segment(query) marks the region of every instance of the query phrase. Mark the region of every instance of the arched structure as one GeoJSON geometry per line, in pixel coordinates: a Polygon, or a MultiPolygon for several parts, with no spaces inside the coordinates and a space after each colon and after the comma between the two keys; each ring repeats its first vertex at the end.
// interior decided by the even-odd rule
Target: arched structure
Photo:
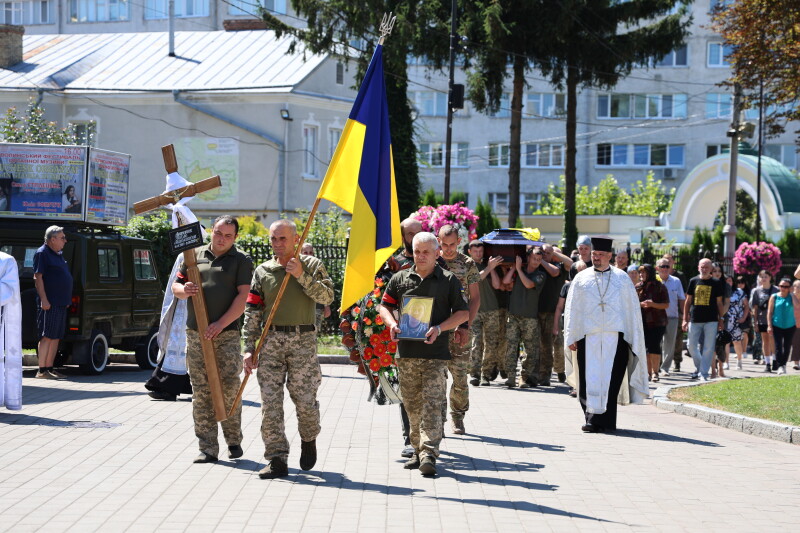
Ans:
{"type": "MultiPolygon", "coordinates": [[[[713,229],[715,216],[723,201],[727,201],[730,163],[730,154],[725,153],[707,159],[690,171],[676,192],[671,212],[662,217],[660,229],[666,239],[681,243],[690,243],[695,229],[713,229]]],[[[783,230],[800,226],[800,179],[781,163],[769,157],[762,156],[761,191],[760,215],[763,235],[773,240],[779,239],[783,230]]],[[[741,152],[738,160],[737,187],[748,193],[755,202],[757,195],[757,156],[741,152]]]]}

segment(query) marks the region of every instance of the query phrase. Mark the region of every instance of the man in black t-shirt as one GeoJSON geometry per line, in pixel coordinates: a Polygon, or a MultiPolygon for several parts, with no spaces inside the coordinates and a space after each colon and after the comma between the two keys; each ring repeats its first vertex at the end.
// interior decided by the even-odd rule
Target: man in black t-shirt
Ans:
{"type": "Polygon", "coordinates": [[[689,332],[689,352],[693,359],[696,370],[692,375],[692,379],[707,380],[710,367],[713,358],[717,331],[722,328],[724,311],[723,301],[724,291],[722,284],[711,277],[712,263],[708,258],[700,259],[698,266],[699,275],[690,280],[687,288],[683,316],[683,330],[689,332]]]}

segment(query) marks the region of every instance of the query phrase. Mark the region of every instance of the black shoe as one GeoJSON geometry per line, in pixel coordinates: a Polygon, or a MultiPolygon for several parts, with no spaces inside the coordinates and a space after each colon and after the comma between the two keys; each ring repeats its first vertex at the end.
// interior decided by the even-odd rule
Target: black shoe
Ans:
{"type": "Polygon", "coordinates": [[[437,474],[435,463],[436,462],[435,457],[431,456],[425,456],[419,463],[419,469],[421,474],[426,477],[433,477],[437,474]]]}
{"type": "MultiPolygon", "coordinates": [[[[490,373],[489,376],[489,381],[494,381],[498,376],[498,370],[495,366],[490,373]]],[[[503,379],[505,379],[505,376],[503,376],[503,379]]]]}
{"type": "Polygon", "coordinates": [[[418,469],[420,465],[420,461],[418,456],[415,452],[409,460],[405,462],[404,467],[406,469],[418,469]]]}
{"type": "Polygon", "coordinates": [[[779,367],[777,360],[773,360],[772,366],[772,370],[775,371],[777,371],[779,367]]]}
{"type": "Polygon", "coordinates": [[[515,379],[513,378],[508,378],[505,383],[505,386],[509,388],[516,388],[517,385],[515,379]]]}
{"type": "Polygon", "coordinates": [[[239,445],[236,445],[232,446],[228,446],[228,457],[231,459],[235,459],[239,458],[243,456],[243,450],[241,446],[239,445]]]}
{"type": "Polygon", "coordinates": [[[408,445],[403,448],[403,449],[401,453],[401,457],[408,458],[410,458],[414,456],[415,452],[414,446],[408,445]]]}
{"type": "Polygon", "coordinates": [[[492,381],[485,377],[483,378],[482,378],[479,384],[481,386],[490,386],[492,381]]]}
{"type": "Polygon", "coordinates": [[[259,473],[259,478],[264,479],[271,479],[288,476],[288,467],[285,461],[280,458],[273,458],[268,465],[263,468],[259,473]]]}
{"type": "Polygon", "coordinates": [[[172,401],[176,401],[178,395],[170,393],[158,391],[152,391],[147,394],[152,398],[157,400],[172,401]]]}
{"type": "Polygon", "coordinates": [[[192,462],[198,464],[207,463],[214,463],[218,461],[218,458],[202,451],[192,462]]]}
{"type": "Polygon", "coordinates": [[[317,459],[316,440],[304,441],[301,443],[301,447],[300,468],[305,471],[311,470],[315,464],[317,459]]]}
{"type": "Polygon", "coordinates": [[[508,376],[507,377],[507,372],[503,370],[499,370],[499,374],[501,378],[501,379],[506,380],[508,376]]]}
{"type": "Polygon", "coordinates": [[[470,380],[470,384],[473,386],[479,386],[480,381],[478,378],[474,377],[470,380]]]}
{"type": "Polygon", "coordinates": [[[586,424],[581,427],[581,431],[588,433],[600,433],[604,432],[604,428],[590,424],[586,424]]]}
{"type": "Polygon", "coordinates": [[[561,383],[565,383],[566,381],[566,374],[563,372],[561,372],[557,374],[558,380],[561,383]]]}
{"type": "Polygon", "coordinates": [[[551,383],[549,379],[538,380],[538,386],[547,386],[547,387],[551,386],[551,383]]]}

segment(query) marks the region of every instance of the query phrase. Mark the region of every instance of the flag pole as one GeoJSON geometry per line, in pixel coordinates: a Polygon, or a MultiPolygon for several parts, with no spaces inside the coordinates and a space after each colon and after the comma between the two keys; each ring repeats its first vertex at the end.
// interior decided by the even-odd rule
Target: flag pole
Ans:
{"type": "MultiPolygon", "coordinates": [[[[265,341],[277,310],[280,304],[290,277],[290,275],[285,275],[280,286],[274,303],[271,309],[261,335],[252,354],[252,360],[257,369],[259,354],[265,341]]],[[[321,200],[319,191],[315,202],[309,214],[309,216],[295,251],[294,258],[298,259],[301,249],[310,229],[321,200]]],[[[391,12],[383,16],[380,26],[380,37],[377,45],[382,46],[387,36],[391,34],[397,18],[391,12]]],[[[249,374],[245,374],[244,378],[227,416],[232,417],[242,398],[243,392],[249,378],[249,374]]],[[[323,189],[321,184],[320,191],[323,189]]],[[[325,182],[323,179],[323,186],[325,182]]]]}

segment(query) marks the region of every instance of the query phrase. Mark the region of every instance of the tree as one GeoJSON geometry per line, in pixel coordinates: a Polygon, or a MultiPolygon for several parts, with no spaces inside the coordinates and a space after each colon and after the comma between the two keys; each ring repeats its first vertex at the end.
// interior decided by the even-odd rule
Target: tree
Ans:
{"type": "MultiPolygon", "coordinates": [[[[586,185],[577,189],[575,199],[577,215],[621,215],[656,216],[660,213],[669,212],[675,192],[674,188],[667,190],[649,171],[643,183],[640,179],[628,190],[621,188],[615,178],[611,175],[606,176],[599,184],[590,190],[586,185]]],[[[541,208],[534,214],[545,215],[562,215],[565,210],[566,185],[564,176],[561,176],[560,183],[558,187],[551,183],[543,198],[541,208]]]]}
{"type": "Polygon", "coordinates": [[[448,20],[449,9],[439,0],[328,0],[324,2],[317,0],[292,0],[292,7],[298,15],[306,18],[306,28],[295,28],[284,23],[268,11],[259,7],[259,14],[270,28],[279,36],[286,32],[297,40],[292,44],[302,41],[312,53],[336,53],[346,61],[357,53],[357,81],[362,79],[378,39],[378,31],[383,14],[391,12],[398,16],[393,32],[387,40],[383,53],[392,137],[392,147],[400,215],[403,219],[418,208],[420,189],[417,150],[413,140],[414,129],[408,97],[407,59],[409,55],[424,56],[433,62],[434,68],[440,68],[449,54],[446,25],[441,21],[448,20]],[[365,50],[348,50],[348,42],[355,38],[365,41],[365,50]]]}
{"type": "Polygon", "coordinates": [[[61,129],[55,122],[49,122],[44,119],[44,110],[38,102],[31,98],[24,114],[18,117],[16,107],[8,108],[5,115],[0,123],[0,133],[3,138],[4,142],[15,143],[53,144],[62,145],[78,144],[78,140],[72,125],[61,129]]]}
{"type": "Polygon", "coordinates": [[[480,43],[468,47],[464,54],[474,62],[468,76],[468,96],[476,110],[490,113],[497,112],[503,97],[506,80],[511,76],[513,89],[510,100],[509,155],[509,212],[508,221],[509,227],[517,227],[520,208],[521,135],[523,99],[525,76],[533,67],[530,57],[539,56],[544,27],[550,22],[540,17],[539,11],[545,0],[515,0],[469,1],[464,0],[462,4],[464,13],[461,25],[461,31],[471,43],[480,43]]]}
{"type": "Polygon", "coordinates": [[[491,205],[487,202],[483,203],[479,197],[478,200],[475,211],[476,216],[478,216],[478,222],[476,232],[479,237],[481,237],[500,227],[500,223],[499,221],[492,211],[491,205]]]}
{"type": "Polygon", "coordinates": [[[800,94],[800,6],[796,0],[738,0],[714,11],[712,28],[723,36],[727,44],[733,47],[728,60],[733,67],[730,82],[739,84],[752,95],[748,97],[749,105],[757,107],[761,102],[770,112],[767,121],[771,134],[783,133],[785,121],[800,120],[800,107],[796,104],[800,94]],[[763,102],[759,96],[759,90],[763,83],[764,91],[763,102]]]}
{"type": "Polygon", "coordinates": [[[544,48],[534,60],[555,87],[566,88],[566,148],[565,161],[564,236],[567,248],[571,248],[577,240],[576,207],[576,159],[577,87],[611,88],[635,67],[649,64],[653,59],[658,60],[682,44],[688,34],[691,18],[684,18],[688,8],[679,0],[633,0],[622,2],[611,0],[541,0],[541,7],[531,21],[541,21],[537,28],[541,35],[544,48]]]}
{"type": "MultiPolygon", "coordinates": [[[[736,192],[735,224],[737,229],[737,242],[755,242],[756,205],[755,201],[745,190],[739,189],[736,192]]],[[[722,202],[722,204],[715,217],[714,226],[722,227],[726,224],[727,216],[727,199],[722,202]]]]}

